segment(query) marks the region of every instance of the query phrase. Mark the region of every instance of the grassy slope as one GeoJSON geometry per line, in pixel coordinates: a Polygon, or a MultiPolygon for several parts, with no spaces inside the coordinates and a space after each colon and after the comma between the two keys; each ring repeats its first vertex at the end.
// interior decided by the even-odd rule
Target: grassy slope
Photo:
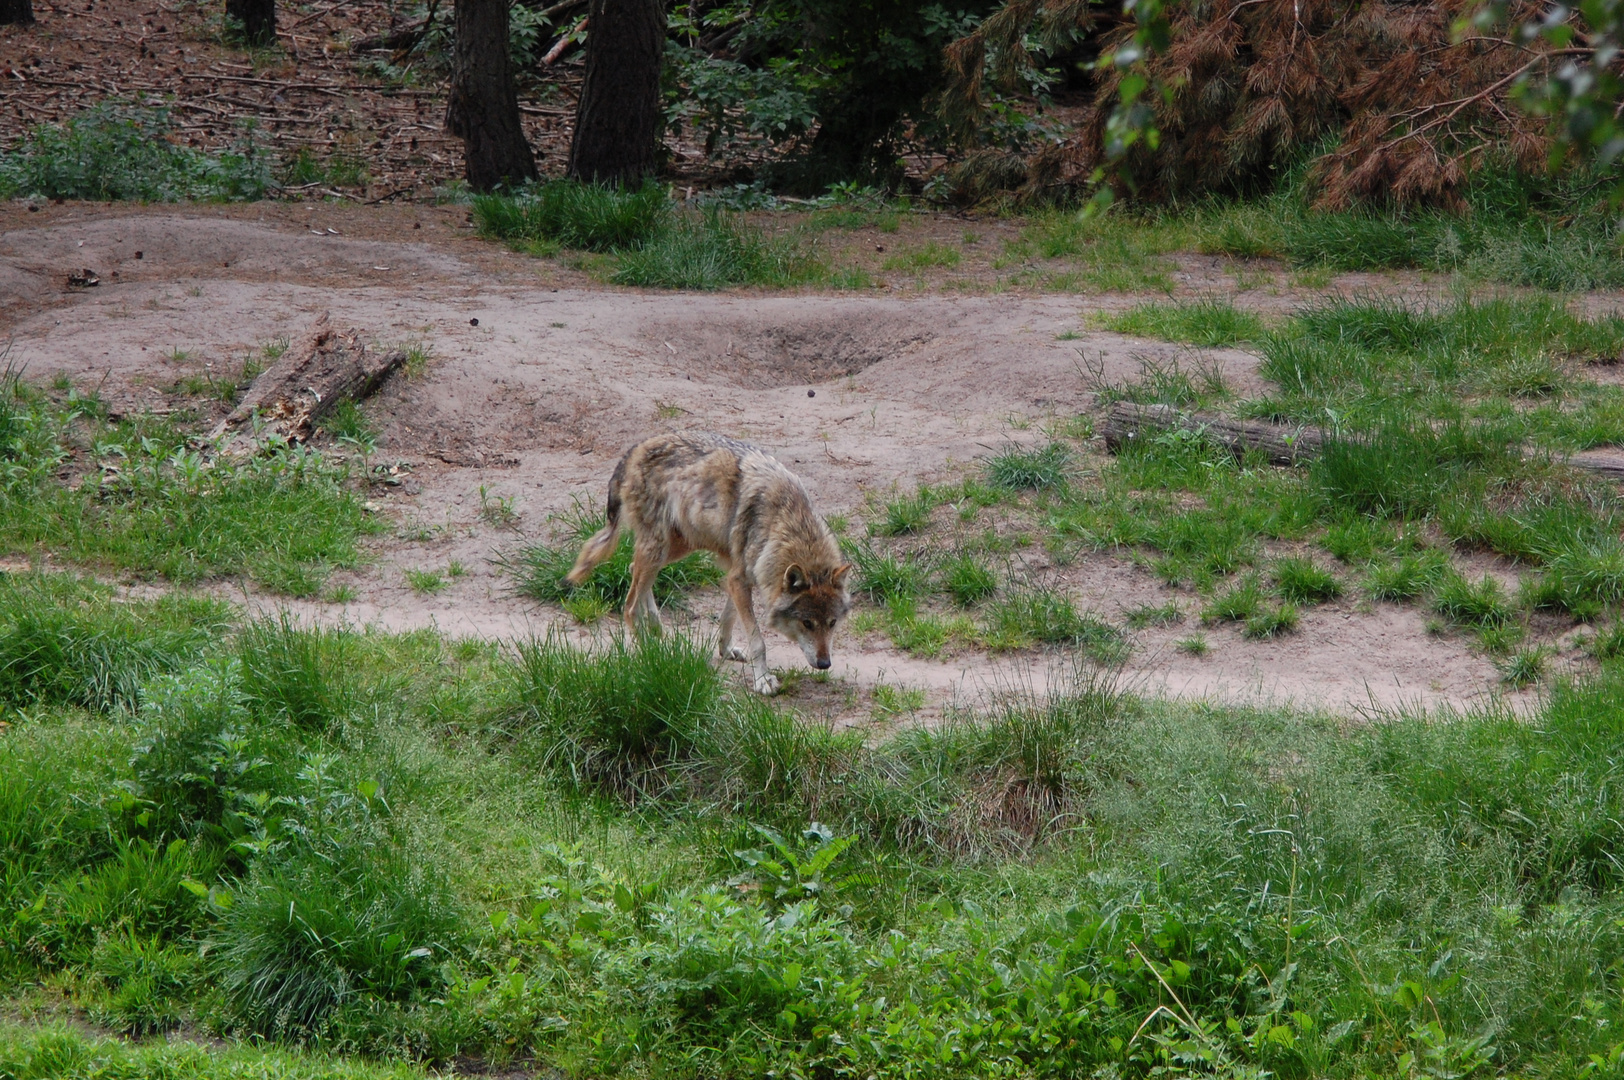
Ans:
{"type": "MultiPolygon", "coordinates": [[[[1480,1058],[1521,1074],[1566,1076],[1615,1045],[1621,886],[1614,861],[1622,810],[1608,750],[1618,739],[1624,670],[1556,689],[1535,725],[1497,714],[1398,719],[1351,731],[1313,715],[1139,703],[1088,679],[1048,706],[1027,702],[870,748],[723,692],[699,650],[682,643],[593,657],[545,640],[509,658],[477,643],[306,630],[272,621],[203,651],[174,650],[148,678],[138,711],[75,709],[70,692],[40,686],[0,744],[0,834],[8,921],[0,956],[16,986],[56,986],[100,1024],[145,1033],[188,1019],[212,1030],[310,1040],[330,1050],[416,1057],[536,1057],[582,1074],[754,1075],[766,1071],[962,1076],[1140,1070],[1193,1057],[1290,1076],[1410,1075],[1404,1055],[1462,1070],[1480,1058]],[[850,847],[798,833],[816,819],[850,847]]],[[[5,598],[0,625],[60,603],[85,613],[68,638],[95,637],[99,608],[17,581],[5,598]]],[[[118,612],[160,638],[186,633],[194,614],[146,605],[118,612]]],[[[235,1058],[178,1051],[198,1075],[231,1075],[235,1058]]],[[[22,1032],[4,1050],[23,1061],[42,1037],[22,1032]]]]}

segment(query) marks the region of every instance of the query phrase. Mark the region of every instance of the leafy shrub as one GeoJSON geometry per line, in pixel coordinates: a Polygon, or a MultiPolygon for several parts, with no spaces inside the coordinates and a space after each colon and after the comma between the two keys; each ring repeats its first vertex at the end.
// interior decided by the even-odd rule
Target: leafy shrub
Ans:
{"type": "Polygon", "coordinates": [[[171,202],[189,199],[252,200],[263,198],[270,186],[268,160],[246,139],[238,151],[214,157],[167,140],[172,127],[167,109],[107,101],[91,106],[61,126],[41,125],[10,153],[0,153],[0,196],[36,195],[50,198],[171,202]]]}
{"type": "Polygon", "coordinates": [[[567,247],[599,252],[624,251],[641,247],[669,227],[669,200],[664,187],[651,180],[638,189],[625,189],[554,179],[513,193],[475,196],[471,207],[480,234],[510,241],[549,241],[567,247]]]}
{"type": "Polygon", "coordinates": [[[279,759],[284,753],[274,737],[253,723],[235,665],[219,664],[196,667],[180,675],[160,678],[150,683],[148,706],[143,712],[130,762],[137,794],[150,807],[148,827],[156,837],[204,835],[229,841],[241,839],[248,829],[242,801],[256,795],[271,797],[288,787],[279,759]]]}

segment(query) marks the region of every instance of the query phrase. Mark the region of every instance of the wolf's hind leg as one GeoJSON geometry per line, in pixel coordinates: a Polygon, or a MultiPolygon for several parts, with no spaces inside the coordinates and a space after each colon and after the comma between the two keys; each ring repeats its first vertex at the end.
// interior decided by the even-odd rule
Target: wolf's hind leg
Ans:
{"type": "Polygon", "coordinates": [[[663,552],[653,546],[639,543],[634,549],[631,584],[623,612],[624,624],[630,633],[651,633],[657,636],[663,633],[663,626],[653,596],[653,585],[656,576],[664,564],[663,552]]]}
{"type": "Polygon", "coordinates": [[[718,654],[722,659],[732,661],[744,661],[747,655],[733,643],[733,636],[736,613],[734,602],[730,595],[725,599],[720,619],[718,642],[718,654]]]}

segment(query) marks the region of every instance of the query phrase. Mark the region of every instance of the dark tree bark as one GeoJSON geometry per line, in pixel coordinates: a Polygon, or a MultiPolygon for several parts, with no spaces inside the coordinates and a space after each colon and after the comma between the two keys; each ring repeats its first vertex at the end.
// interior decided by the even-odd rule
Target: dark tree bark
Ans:
{"type": "Polygon", "coordinates": [[[508,0],[456,0],[454,26],[454,69],[446,116],[446,130],[465,141],[466,180],[476,192],[488,192],[501,185],[514,186],[537,177],[533,153],[523,134],[508,49],[509,26],[508,0]]]}
{"type": "Polygon", "coordinates": [[[275,0],[226,0],[226,16],[241,23],[245,43],[252,46],[266,46],[274,44],[276,37],[275,0]]]}
{"type": "Polygon", "coordinates": [[[586,67],[571,148],[568,176],[581,181],[627,184],[635,183],[656,171],[661,112],[660,79],[666,29],[662,0],[591,0],[587,24],[586,67]]]}
{"type": "Polygon", "coordinates": [[[0,25],[12,24],[17,25],[29,25],[35,22],[31,0],[0,0],[0,25]]]}

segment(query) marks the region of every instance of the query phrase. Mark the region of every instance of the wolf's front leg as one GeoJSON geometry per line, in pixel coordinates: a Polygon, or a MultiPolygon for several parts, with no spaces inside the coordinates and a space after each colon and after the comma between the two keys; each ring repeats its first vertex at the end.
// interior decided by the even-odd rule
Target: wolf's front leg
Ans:
{"type": "Polygon", "coordinates": [[[735,570],[728,575],[726,587],[739,620],[743,623],[749,646],[749,661],[753,670],[753,688],[759,693],[769,696],[777,693],[780,688],[779,680],[771,674],[766,661],[766,645],[753,612],[753,601],[749,582],[742,572],[735,570]]]}

